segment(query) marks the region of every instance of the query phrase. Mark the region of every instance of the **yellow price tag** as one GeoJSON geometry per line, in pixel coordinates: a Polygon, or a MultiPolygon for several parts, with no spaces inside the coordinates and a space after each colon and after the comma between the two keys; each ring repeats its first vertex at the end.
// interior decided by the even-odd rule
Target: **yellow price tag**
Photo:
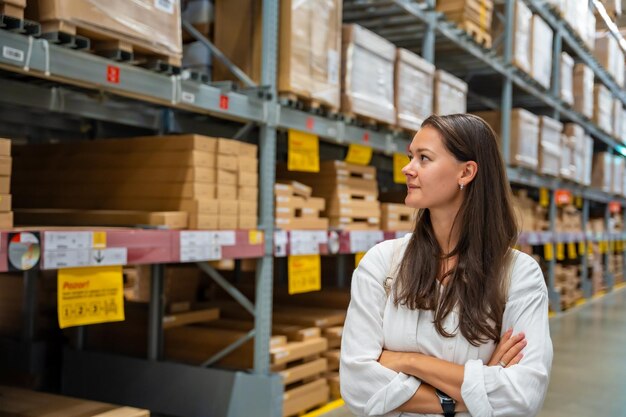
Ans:
{"type": "Polygon", "coordinates": [[[543,207],[549,207],[550,203],[550,199],[549,190],[546,188],[540,188],[539,193],[539,204],[543,207]]]}
{"type": "Polygon", "coordinates": [[[561,261],[565,259],[565,246],[563,242],[558,242],[556,246],[556,258],[561,261]]]}
{"type": "Polygon", "coordinates": [[[598,243],[599,249],[599,253],[602,254],[606,253],[607,247],[608,246],[606,241],[601,241],[598,243]]]}
{"type": "Polygon", "coordinates": [[[575,204],[578,209],[582,209],[583,205],[583,198],[579,195],[575,197],[575,204]]]}
{"type": "Polygon", "coordinates": [[[402,172],[402,168],[408,164],[409,160],[408,156],[400,153],[394,153],[393,160],[394,182],[400,184],[406,184],[406,177],[402,172]]]}
{"type": "Polygon", "coordinates": [[[288,291],[290,295],[321,290],[321,266],[320,255],[299,255],[288,257],[288,291]]]}
{"type": "Polygon", "coordinates": [[[587,253],[589,256],[593,255],[594,251],[593,246],[593,242],[589,241],[591,242],[587,242],[587,253]]]}
{"type": "Polygon", "coordinates": [[[622,252],[624,251],[624,241],[620,240],[619,240],[616,242],[617,246],[617,251],[621,253],[622,252]]]}
{"type": "Polygon", "coordinates": [[[123,284],[122,266],[106,266],[104,267],[94,267],[59,269],[57,281],[58,291],[57,299],[58,303],[58,319],[60,328],[109,322],[121,321],[125,320],[124,311],[123,284]]]}
{"type": "Polygon", "coordinates": [[[573,242],[569,242],[567,248],[568,246],[568,258],[573,260],[577,258],[578,253],[577,252],[576,244],[573,242]]]}
{"type": "Polygon", "coordinates": [[[547,261],[551,261],[554,257],[554,248],[552,243],[546,243],[548,244],[544,244],[544,259],[547,261]]]}
{"type": "Polygon", "coordinates": [[[288,135],[288,171],[319,172],[319,140],[317,136],[312,134],[297,131],[293,130],[289,130],[288,135]]]}
{"type": "Polygon", "coordinates": [[[254,245],[263,243],[264,239],[264,233],[263,231],[255,230],[249,230],[248,239],[250,244],[254,245]]]}
{"type": "Polygon", "coordinates": [[[609,250],[611,253],[615,252],[616,247],[615,243],[617,243],[613,240],[610,240],[609,243],[609,250]]]}
{"type": "Polygon", "coordinates": [[[367,252],[357,252],[355,255],[355,268],[358,267],[359,264],[361,260],[365,254],[367,252]]]}
{"type": "Polygon", "coordinates": [[[345,162],[361,165],[368,165],[371,160],[373,151],[371,147],[357,144],[350,144],[349,146],[347,155],[345,159],[345,162]]]}
{"type": "Polygon", "coordinates": [[[579,241],[578,244],[578,253],[580,256],[584,256],[586,252],[585,243],[584,241],[579,241]]]}
{"type": "Polygon", "coordinates": [[[107,237],[106,232],[93,232],[93,239],[92,245],[93,243],[93,248],[98,249],[102,249],[106,248],[107,241],[107,237]]]}

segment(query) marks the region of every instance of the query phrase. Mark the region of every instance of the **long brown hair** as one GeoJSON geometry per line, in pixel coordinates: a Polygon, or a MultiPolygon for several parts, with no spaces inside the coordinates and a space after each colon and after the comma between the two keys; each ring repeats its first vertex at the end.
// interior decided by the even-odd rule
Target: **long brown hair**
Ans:
{"type": "Polygon", "coordinates": [[[459,240],[452,252],[444,254],[435,237],[428,209],[422,209],[418,212],[413,233],[399,267],[394,293],[396,306],[403,305],[410,309],[434,310],[434,324],[439,334],[451,338],[455,333],[448,333],[443,325],[445,319],[458,304],[459,322],[458,330],[475,347],[490,340],[499,341],[506,298],[507,285],[505,279],[511,257],[510,247],[514,245],[518,234],[518,230],[511,202],[511,191],[495,133],[487,123],[477,116],[466,114],[456,114],[446,116],[432,115],[422,123],[422,127],[429,126],[438,131],[447,150],[460,162],[475,161],[478,166],[477,174],[471,183],[466,186],[464,199],[454,221],[452,229],[459,228],[459,240]],[[446,286],[439,292],[437,279],[443,260],[457,256],[457,265],[445,275],[451,275],[446,286]]]}

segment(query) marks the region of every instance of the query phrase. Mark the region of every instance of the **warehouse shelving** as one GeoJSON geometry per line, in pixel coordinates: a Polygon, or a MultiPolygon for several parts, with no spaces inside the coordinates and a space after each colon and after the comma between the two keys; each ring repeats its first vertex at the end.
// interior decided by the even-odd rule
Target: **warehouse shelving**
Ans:
{"type": "MultiPolygon", "coordinates": [[[[78,329],[77,348],[65,351],[64,374],[73,376],[63,382],[68,393],[108,401],[147,407],[165,414],[242,416],[247,415],[280,415],[282,387],[277,377],[269,373],[269,343],[272,303],[273,258],[294,254],[294,232],[274,231],[273,206],[273,190],[277,130],[293,129],[312,133],[337,145],[364,144],[385,155],[403,151],[409,143],[405,136],[383,129],[366,129],[335,118],[330,118],[281,105],[275,97],[278,26],[278,0],[263,2],[263,60],[262,87],[235,91],[175,75],[162,74],[51,44],[46,40],[0,30],[0,50],[7,47],[17,51],[22,60],[0,56],[0,102],[49,112],[111,122],[167,133],[203,124],[192,119],[196,115],[260,126],[260,231],[233,231],[234,239],[202,231],[192,232],[153,230],[93,230],[88,232],[36,230],[42,243],[42,268],[56,268],[52,260],[94,250],[122,249],[126,264],[152,264],[153,275],[147,359],[121,357],[82,350],[86,329],[78,329]],[[199,368],[160,361],[162,353],[163,263],[258,257],[254,334],[255,340],[254,373],[199,368]],[[48,240],[55,234],[89,233],[105,231],[107,248],[75,247],[47,250],[48,240]],[[45,82],[28,83],[32,76],[45,82]],[[190,249],[181,253],[181,241],[190,249]]],[[[477,96],[481,103],[503,110],[503,151],[508,158],[509,112],[515,101],[553,109],[554,115],[582,125],[587,133],[614,150],[623,144],[562,102],[554,89],[547,89],[511,65],[512,0],[506,0],[505,48],[502,56],[481,46],[434,10],[434,1],[419,2],[407,0],[377,1],[344,0],[344,21],[358,23],[409,49],[419,49],[424,58],[434,63],[437,47],[453,48],[464,58],[443,59],[443,67],[458,75],[501,77],[491,97],[477,96]]],[[[533,11],[543,17],[558,34],[554,54],[560,54],[560,40],[594,71],[595,77],[626,105],[626,94],[596,60],[572,29],[540,0],[523,0],[533,11]]],[[[315,231],[295,252],[346,255],[364,251],[379,241],[394,238],[399,233],[381,232],[315,231]]],[[[604,203],[615,201],[626,207],[624,198],[559,179],[541,176],[525,169],[510,167],[506,169],[512,183],[553,190],[565,189],[584,198],[583,225],[588,219],[590,201],[604,203]]],[[[551,231],[521,233],[519,242],[535,245],[565,242],[626,240],[626,234],[555,233],[556,204],[553,192],[550,203],[551,231]]],[[[22,343],[12,344],[11,353],[28,346],[26,367],[32,367],[44,353],[34,339],[35,275],[27,270],[25,274],[26,304],[22,343]]],[[[553,281],[555,260],[551,262],[548,280],[553,309],[561,309],[553,281]]],[[[7,232],[2,232],[0,246],[0,271],[7,271],[7,232]]],[[[589,280],[583,275],[582,282],[589,297],[589,280]]],[[[558,83],[559,71],[553,71],[553,85],[558,83]]]]}

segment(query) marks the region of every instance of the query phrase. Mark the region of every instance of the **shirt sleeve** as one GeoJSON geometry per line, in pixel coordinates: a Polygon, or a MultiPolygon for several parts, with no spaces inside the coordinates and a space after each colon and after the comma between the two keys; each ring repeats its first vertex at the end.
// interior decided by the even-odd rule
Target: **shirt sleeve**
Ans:
{"type": "Polygon", "coordinates": [[[359,416],[376,416],[395,417],[401,414],[396,409],[413,397],[422,382],[411,376],[388,369],[378,363],[384,345],[383,326],[383,314],[387,300],[387,295],[383,285],[392,251],[392,242],[386,241],[372,248],[362,259],[353,274],[351,288],[351,300],[343,330],[340,367],[340,380],[342,397],[352,412],[359,416]]]}
{"type": "Polygon", "coordinates": [[[461,393],[470,413],[473,417],[522,416],[536,416],[542,407],[548,385],[553,355],[553,349],[549,331],[548,314],[548,295],[542,272],[537,263],[529,256],[520,254],[521,259],[514,269],[511,282],[510,296],[507,302],[503,319],[503,332],[512,327],[515,335],[524,331],[528,343],[522,352],[524,356],[519,364],[506,368],[484,365],[481,360],[471,360],[466,363],[461,393]],[[514,284],[517,288],[513,291],[514,284]]]}

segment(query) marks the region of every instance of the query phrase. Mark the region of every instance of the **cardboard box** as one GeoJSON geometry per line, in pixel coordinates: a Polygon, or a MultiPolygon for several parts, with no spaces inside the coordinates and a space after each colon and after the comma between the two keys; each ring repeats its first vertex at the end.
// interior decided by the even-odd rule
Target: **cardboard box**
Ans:
{"type": "Polygon", "coordinates": [[[287,230],[327,230],[329,227],[329,218],[297,218],[291,217],[289,218],[276,218],[276,228],[287,230]]]}
{"type": "Polygon", "coordinates": [[[220,154],[216,154],[216,168],[224,170],[234,172],[238,170],[239,165],[237,156],[232,155],[220,154]]]}
{"type": "Polygon", "coordinates": [[[609,90],[603,84],[595,84],[594,87],[593,121],[597,124],[599,128],[610,134],[613,129],[612,119],[613,107],[613,98],[609,90]]]}
{"type": "Polygon", "coordinates": [[[240,205],[238,200],[216,200],[218,207],[218,213],[220,216],[225,215],[238,215],[239,211],[239,205],[240,205]]]}
{"type": "Polygon", "coordinates": [[[403,128],[413,130],[418,130],[425,119],[432,114],[433,102],[434,80],[435,66],[417,55],[405,49],[399,48],[397,50],[395,65],[395,101],[397,112],[397,125],[403,128]]]}
{"type": "Polygon", "coordinates": [[[118,406],[101,402],[89,401],[65,396],[55,395],[6,386],[0,386],[0,395],[3,399],[0,406],[0,413],[10,415],[16,417],[40,417],[57,415],[67,417],[80,417],[89,415],[93,416],[100,415],[102,416],[107,415],[118,417],[150,417],[150,411],[137,408],[118,406]]]}
{"type": "Polygon", "coordinates": [[[239,215],[238,220],[238,229],[256,229],[258,226],[258,217],[256,216],[244,215],[239,215]]]}
{"type": "Polygon", "coordinates": [[[218,217],[218,226],[217,228],[221,230],[234,230],[238,228],[238,222],[239,218],[237,214],[233,215],[227,214],[229,215],[224,215],[220,214],[218,217]]]}
{"type": "Polygon", "coordinates": [[[613,124],[612,135],[622,141],[626,138],[621,137],[622,131],[622,124],[624,123],[623,118],[623,109],[622,105],[621,100],[617,99],[613,99],[613,110],[612,114],[613,124]]]}
{"type": "Polygon", "coordinates": [[[224,155],[239,155],[239,150],[241,149],[240,142],[234,139],[218,138],[217,141],[217,146],[216,153],[224,155]]]}
{"type": "Polygon", "coordinates": [[[9,195],[0,195],[0,212],[7,212],[11,211],[12,207],[12,197],[9,193],[9,195]]]}
{"type": "Polygon", "coordinates": [[[9,156],[0,156],[0,176],[11,176],[12,170],[12,158],[9,156]]]}
{"type": "Polygon", "coordinates": [[[622,196],[624,186],[623,183],[625,171],[625,163],[626,161],[623,156],[613,155],[613,167],[611,193],[622,196]]]}
{"type": "Polygon", "coordinates": [[[571,142],[563,143],[561,132],[563,127],[561,123],[553,119],[546,116],[539,117],[540,125],[540,147],[538,173],[556,176],[563,175],[567,178],[570,174],[570,162],[572,158],[568,145],[571,142]],[[563,164],[564,171],[561,170],[563,164]],[[563,150],[564,145],[567,149],[563,150]]]}
{"type": "Polygon", "coordinates": [[[608,193],[612,192],[613,157],[609,152],[598,152],[593,154],[592,177],[591,186],[608,193]]]}
{"type": "Polygon", "coordinates": [[[547,89],[550,87],[552,64],[552,53],[553,33],[549,25],[538,15],[533,15],[531,26],[531,40],[530,44],[531,56],[531,76],[547,89]]]}
{"type": "Polygon", "coordinates": [[[593,139],[589,136],[584,136],[584,149],[583,174],[583,178],[581,183],[586,186],[590,186],[592,182],[592,171],[594,154],[593,153],[593,139]]]}
{"type": "Polygon", "coordinates": [[[449,73],[438,69],[435,73],[433,114],[444,115],[459,113],[465,113],[467,109],[467,94],[468,88],[467,83],[449,73]]]}
{"type": "Polygon", "coordinates": [[[589,118],[592,118],[594,114],[594,75],[593,70],[582,63],[577,63],[574,67],[574,110],[589,118]]]}
{"type": "Polygon", "coordinates": [[[14,220],[14,216],[13,212],[3,212],[5,213],[0,213],[0,228],[4,229],[8,229],[13,228],[14,220]]]}
{"type": "MultiPolygon", "coordinates": [[[[531,74],[531,36],[532,12],[524,2],[520,0],[513,1],[514,8],[513,27],[512,64],[526,73],[531,74]]],[[[504,33],[504,27],[500,19],[493,19],[494,28],[492,32],[494,40],[498,38],[504,33]]],[[[502,4],[495,9],[497,13],[504,13],[504,8],[502,4]]],[[[498,51],[501,55],[503,52],[503,46],[499,45],[498,51]]]]}
{"type": "Polygon", "coordinates": [[[239,209],[239,214],[242,215],[257,216],[258,212],[258,200],[250,201],[245,201],[241,200],[240,202],[239,209]]]}
{"type": "Polygon", "coordinates": [[[575,143],[571,138],[561,133],[560,161],[559,168],[559,177],[566,179],[571,179],[575,178],[575,171],[576,167],[574,165],[575,143]]]}
{"type": "Polygon", "coordinates": [[[292,389],[285,392],[283,398],[283,417],[304,413],[307,410],[326,403],[328,402],[329,392],[328,384],[325,379],[320,379],[292,389]]]}
{"type": "Polygon", "coordinates": [[[218,229],[219,222],[218,215],[214,214],[192,214],[189,219],[189,228],[192,229],[209,230],[213,230],[218,229]]]}
{"type": "Polygon", "coordinates": [[[217,184],[215,187],[215,198],[219,200],[237,200],[238,196],[237,189],[237,185],[232,185],[217,184]]]}
{"type": "Polygon", "coordinates": [[[216,183],[223,185],[238,185],[238,176],[236,172],[229,171],[221,169],[217,169],[216,174],[216,183]]]}
{"type": "Polygon", "coordinates": [[[180,60],[182,56],[182,43],[180,5],[179,1],[161,3],[148,0],[138,0],[130,2],[119,0],[93,4],[93,2],[78,2],[71,0],[34,0],[28,2],[25,12],[26,18],[37,21],[43,24],[43,33],[48,32],[59,27],[55,22],[65,22],[64,30],[69,30],[68,25],[79,28],[80,33],[92,39],[120,40],[132,44],[134,53],[162,54],[180,60]]]}
{"type": "Polygon", "coordinates": [[[249,172],[258,173],[259,169],[258,168],[258,161],[256,157],[244,156],[238,156],[238,172],[249,172]]]}
{"type": "Polygon", "coordinates": [[[11,156],[11,140],[9,139],[0,139],[0,156],[11,156]]]}
{"type": "Polygon", "coordinates": [[[243,201],[247,201],[241,205],[249,204],[246,202],[256,202],[258,201],[258,197],[259,191],[258,187],[239,187],[238,190],[239,200],[243,201]]]}
{"type": "MultiPolygon", "coordinates": [[[[535,115],[523,109],[513,109],[511,113],[510,148],[510,160],[506,162],[515,166],[526,167],[530,169],[537,169],[539,156],[539,143],[540,139],[539,118],[535,115]]],[[[500,138],[501,131],[501,112],[497,111],[474,112],[474,114],[484,119],[493,129],[500,138]]]]}
{"type": "Polygon", "coordinates": [[[257,159],[258,153],[258,146],[255,144],[246,143],[238,141],[238,156],[240,157],[257,159]]]}
{"type": "Polygon", "coordinates": [[[344,112],[373,119],[384,123],[395,124],[396,120],[396,114],[394,92],[394,68],[396,56],[396,48],[392,43],[362,27],[355,24],[343,25],[342,54],[342,86],[341,107],[344,112]]]}
{"type": "Polygon", "coordinates": [[[561,62],[560,67],[561,77],[560,82],[561,88],[560,95],[562,100],[571,106],[575,105],[574,104],[574,61],[572,57],[565,52],[561,52],[561,62]]]}
{"type": "Polygon", "coordinates": [[[306,199],[312,196],[312,188],[300,182],[288,180],[278,180],[275,188],[284,185],[288,187],[289,193],[288,195],[300,196],[306,199]]]}
{"type": "Polygon", "coordinates": [[[240,171],[237,175],[237,185],[247,187],[258,187],[259,180],[257,172],[244,172],[240,171]]]}
{"type": "MultiPolygon", "coordinates": [[[[65,209],[15,209],[15,219],[18,224],[25,225],[81,226],[134,226],[141,225],[164,226],[170,229],[183,229],[188,227],[188,212],[147,212],[123,210],[87,210],[65,209]]],[[[13,221],[13,213],[0,213],[2,226],[13,221]]]]}

